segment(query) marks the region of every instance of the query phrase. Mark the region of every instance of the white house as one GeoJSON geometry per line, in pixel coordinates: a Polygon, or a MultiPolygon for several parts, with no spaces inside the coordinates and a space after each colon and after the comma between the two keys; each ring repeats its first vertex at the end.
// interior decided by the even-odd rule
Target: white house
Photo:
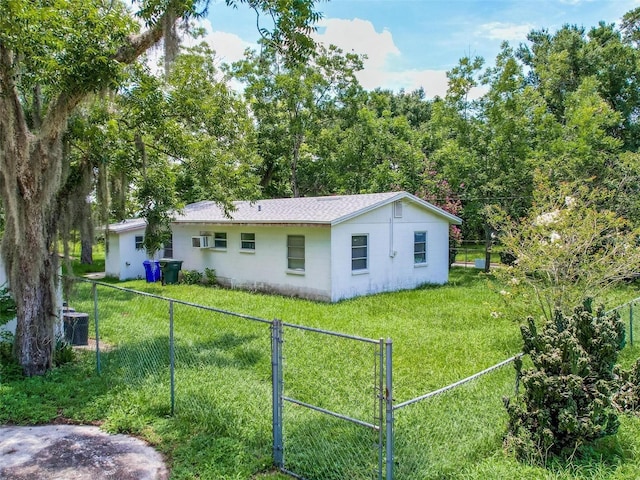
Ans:
{"type": "Polygon", "coordinates": [[[0,287],[3,287],[8,280],[5,267],[4,265],[4,261],[1,255],[0,256],[0,287]]]}
{"type": "Polygon", "coordinates": [[[107,247],[107,251],[105,261],[105,275],[123,280],[141,278],[145,278],[145,271],[143,263],[148,258],[143,245],[146,223],[145,219],[137,218],[123,221],[109,226],[106,233],[107,247]]]}
{"type": "MultiPolygon", "coordinates": [[[[182,269],[204,271],[205,267],[215,269],[218,281],[228,286],[266,291],[319,300],[334,301],[374,293],[414,288],[423,284],[443,284],[448,280],[449,254],[449,225],[462,223],[459,218],[406,192],[386,193],[234,202],[235,209],[228,218],[215,202],[205,201],[188,205],[172,224],[174,258],[183,260],[182,269]]],[[[133,234],[126,239],[127,246],[133,245],[133,234]]],[[[121,249],[120,262],[125,258],[121,249]]],[[[120,233],[135,231],[122,229],[120,233]]]]}

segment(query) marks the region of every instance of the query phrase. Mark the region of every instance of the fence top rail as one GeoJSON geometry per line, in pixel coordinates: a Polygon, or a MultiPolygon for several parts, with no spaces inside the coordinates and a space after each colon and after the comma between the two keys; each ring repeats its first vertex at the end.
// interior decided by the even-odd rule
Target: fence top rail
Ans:
{"type": "Polygon", "coordinates": [[[607,314],[611,313],[617,310],[624,308],[628,306],[631,306],[637,303],[640,303],[640,297],[637,297],[623,304],[617,306],[605,312],[607,314]]]}
{"type": "MultiPolygon", "coordinates": [[[[192,307],[236,317],[268,324],[273,324],[273,320],[271,320],[212,307],[158,295],[118,286],[81,277],[75,279],[81,281],[88,283],[147,297],[192,307]]],[[[379,344],[381,340],[376,340],[322,329],[289,323],[281,322],[282,326],[319,333],[332,336],[374,344],[379,344]]]]}
{"type": "Polygon", "coordinates": [[[473,375],[436,390],[423,395],[398,404],[393,407],[394,411],[415,403],[422,401],[440,394],[469,382],[479,377],[502,367],[512,362],[517,358],[522,357],[523,353],[520,353],[473,375]]]}
{"type": "Polygon", "coordinates": [[[236,317],[268,324],[273,324],[272,320],[234,312],[194,303],[162,296],[109,284],[79,277],[78,276],[77,280],[101,286],[134,294],[174,303],[197,308],[236,317]]]}
{"type": "Polygon", "coordinates": [[[301,325],[282,322],[282,325],[286,327],[302,330],[343,338],[362,342],[366,343],[379,344],[381,340],[376,340],[364,337],[337,332],[325,330],[318,328],[305,326],[301,325]]]}

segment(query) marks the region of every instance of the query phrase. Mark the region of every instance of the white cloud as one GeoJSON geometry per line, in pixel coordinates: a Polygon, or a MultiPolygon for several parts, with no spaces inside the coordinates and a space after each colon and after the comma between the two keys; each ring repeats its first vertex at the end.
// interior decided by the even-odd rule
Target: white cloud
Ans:
{"type": "MultiPolygon", "coordinates": [[[[445,70],[424,70],[416,69],[398,70],[392,68],[391,63],[395,60],[401,59],[401,52],[394,42],[391,32],[385,29],[378,33],[370,21],[356,18],[352,20],[340,19],[323,19],[318,25],[319,30],[314,36],[315,40],[327,45],[334,44],[344,51],[365,55],[364,69],[356,75],[362,86],[369,91],[378,88],[411,91],[423,87],[427,97],[432,98],[436,96],[444,97],[447,89],[447,79],[445,70]]],[[[183,45],[190,46],[206,41],[216,52],[218,58],[228,64],[241,59],[246,48],[258,49],[258,45],[245,41],[235,34],[219,31],[214,31],[209,20],[205,19],[198,22],[196,26],[204,28],[205,36],[198,39],[185,39],[183,45]]],[[[472,90],[470,97],[477,98],[485,92],[480,88],[472,90]]],[[[239,90],[238,84],[233,87],[239,90]]]]}
{"type": "Polygon", "coordinates": [[[195,26],[204,29],[204,36],[196,39],[190,37],[186,37],[183,42],[184,47],[190,47],[205,42],[216,52],[216,56],[219,60],[229,64],[242,59],[244,52],[247,48],[257,49],[257,44],[248,42],[244,40],[235,34],[221,31],[214,31],[211,22],[207,19],[203,19],[195,21],[195,26]]]}
{"type": "Polygon", "coordinates": [[[481,36],[494,40],[504,40],[514,42],[525,41],[527,34],[535,27],[530,24],[517,24],[497,22],[492,22],[481,25],[480,26],[477,33],[481,36]]]}
{"type": "MultiPolygon", "coordinates": [[[[318,25],[320,31],[313,36],[316,41],[326,44],[334,44],[346,52],[350,52],[368,56],[363,63],[364,69],[357,74],[358,80],[365,89],[370,90],[377,88],[390,89],[396,91],[403,89],[409,92],[422,87],[427,97],[432,98],[436,96],[445,97],[448,83],[445,70],[426,70],[414,69],[398,70],[392,68],[391,64],[393,60],[401,59],[402,54],[399,48],[395,45],[392,34],[389,30],[385,29],[378,33],[371,22],[357,18],[352,19],[323,19],[318,25]]],[[[470,97],[477,98],[484,93],[483,88],[471,90],[470,97]]]]}
{"type": "Polygon", "coordinates": [[[393,40],[391,33],[386,29],[381,32],[376,32],[374,26],[370,21],[354,18],[353,20],[339,19],[323,19],[317,24],[321,33],[314,34],[314,39],[325,44],[333,44],[347,52],[367,55],[366,63],[368,67],[380,69],[384,67],[390,57],[399,56],[400,52],[393,40]]]}

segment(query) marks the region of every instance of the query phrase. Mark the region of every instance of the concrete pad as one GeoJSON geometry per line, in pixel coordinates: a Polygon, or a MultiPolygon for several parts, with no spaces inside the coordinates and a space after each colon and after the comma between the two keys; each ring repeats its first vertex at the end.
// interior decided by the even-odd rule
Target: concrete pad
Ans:
{"type": "Polygon", "coordinates": [[[110,435],[93,426],[52,425],[27,427],[18,426],[0,427],[0,479],[15,480],[115,480],[166,480],[169,475],[161,455],[143,441],[126,435],[110,435]]]}

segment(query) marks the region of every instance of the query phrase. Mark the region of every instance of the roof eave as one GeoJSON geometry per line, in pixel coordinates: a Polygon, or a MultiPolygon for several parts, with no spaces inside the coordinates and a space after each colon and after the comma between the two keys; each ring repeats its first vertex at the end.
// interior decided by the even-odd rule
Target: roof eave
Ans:
{"type": "Polygon", "coordinates": [[[430,203],[423,200],[418,197],[407,192],[402,191],[397,194],[386,199],[356,211],[333,220],[331,223],[332,226],[339,224],[366,213],[380,207],[403,199],[407,199],[419,205],[437,215],[445,218],[449,224],[458,225],[462,225],[462,219],[430,203]]]}

